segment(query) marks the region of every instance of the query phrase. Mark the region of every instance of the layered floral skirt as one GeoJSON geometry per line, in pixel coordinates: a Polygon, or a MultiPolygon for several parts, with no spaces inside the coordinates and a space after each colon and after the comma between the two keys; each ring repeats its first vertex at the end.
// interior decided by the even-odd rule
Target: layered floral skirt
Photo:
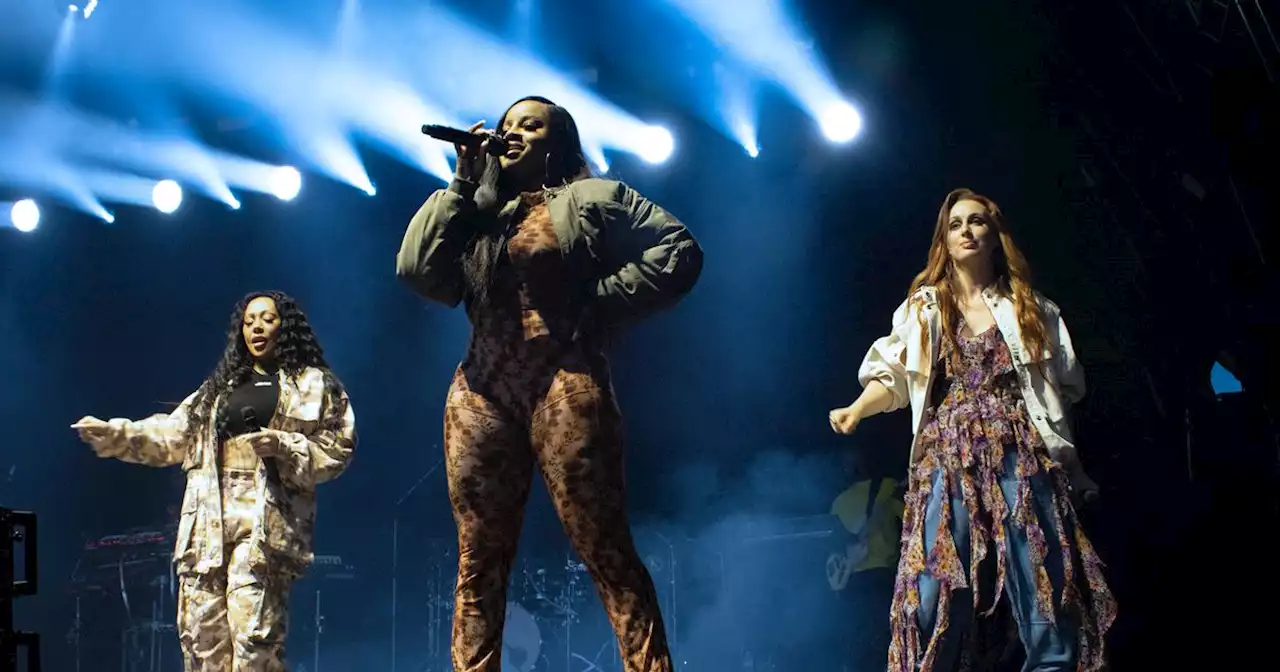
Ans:
{"type": "Polygon", "coordinates": [[[1102,563],[1080,525],[1071,502],[1066,474],[1052,459],[1026,413],[1009,350],[995,328],[973,338],[957,337],[958,358],[942,352],[947,375],[938,391],[943,397],[922,419],[916,450],[920,458],[911,468],[903,522],[902,547],[890,617],[889,671],[985,669],[1020,639],[1030,666],[1097,671],[1104,666],[1104,638],[1116,615],[1116,603],[1102,575],[1102,563]]]}

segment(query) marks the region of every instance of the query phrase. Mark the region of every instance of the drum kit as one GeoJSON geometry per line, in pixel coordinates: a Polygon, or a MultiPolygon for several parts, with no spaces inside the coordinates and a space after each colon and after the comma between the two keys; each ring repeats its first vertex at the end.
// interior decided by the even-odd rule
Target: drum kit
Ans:
{"type": "MultiPolygon", "coordinates": [[[[170,556],[173,529],[137,530],[88,542],[74,573],[75,621],[67,637],[68,649],[76,654],[73,669],[131,672],[174,672],[181,669],[173,620],[176,606],[176,588],[170,556]]],[[[557,544],[523,555],[510,575],[501,644],[502,672],[620,672],[622,667],[614,634],[587,567],[569,549],[557,544]]],[[[366,589],[353,566],[337,555],[317,555],[309,572],[294,585],[294,620],[290,629],[291,659],[301,672],[346,668],[343,660],[325,660],[353,641],[378,640],[386,634],[386,621],[363,610],[334,605],[358,604],[366,589]]],[[[453,539],[418,539],[413,556],[429,560],[402,577],[405,596],[401,619],[402,651],[392,651],[392,670],[400,672],[445,672],[453,669],[449,655],[458,554],[453,539]]],[[[677,654],[680,610],[677,593],[683,603],[702,603],[731,593],[735,611],[745,614],[770,610],[760,599],[740,599],[762,591],[738,589],[760,578],[726,570],[722,552],[717,562],[689,554],[688,549],[652,531],[636,534],[636,548],[654,583],[673,652],[677,654]]],[[[786,520],[752,529],[736,542],[759,556],[762,545],[789,546],[801,538],[824,538],[832,534],[828,515],[820,520],[786,520]]],[[[769,669],[770,642],[722,642],[729,649],[714,654],[743,655],[747,669],[769,669]]],[[[683,654],[684,667],[696,667],[692,659],[705,656],[700,645],[683,654]]],[[[393,610],[392,633],[397,629],[393,610]]]]}
{"type": "MultiPolygon", "coordinates": [[[[560,561],[550,560],[550,554],[536,558],[530,556],[518,561],[509,578],[502,642],[502,672],[611,672],[620,671],[614,635],[585,565],[566,552],[560,561]]],[[[456,582],[457,557],[451,541],[430,545],[432,562],[428,570],[415,572],[401,586],[407,596],[400,614],[400,642],[393,669],[402,672],[448,672],[453,670],[449,654],[456,582]]]]}
{"type": "MultiPolygon", "coordinates": [[[[526,559],[512,575],[508,592],[507,614],[503,635],[503,672],[620,672],[622,668],[615,635],[602,604],[598,598],[588,568],[571,552],[564,552],[563,563],[549,570],[526,559]]],[[[674,652],[677,623],[676,546],[660,533],[637,534],[637,549],[654,582],[674,652]]]]}
{"type": "MultiPolygon", "coordinates": [[[[585,566],[570,556],[558,567],[544,568],[529,560],[522,561],[510,577],[502,639],[502,672],[614,672],[621,669],[617,658],[615,638],[585,566]]],[[[417,606],[426,605],[426,629],[415,629],[419,636],[413,638],[417,652],[402,651],[398,669],[416,672],[445,672],[453,669],[449,659],[449,646],[454,600],[455,555],[436,556],[439,579],[431,581],[425,600],[415,599],[417,606]]],[[[422,617],[423,611],[416,611],[414,621],[422,617]]]]}
{"type": "MultiPolygon", "coordinates": [[[[613,632],[597,599],[586,566],[569,556],[561,567],[550,569],[535,567],[531,561],[524,561],[511,575],[502,640],[502,672],[613,672],[620,669],[613,632]]],[[[418,670],[452,670],[447,657],[453,607],[453,580],[435,582],[436,589],[428,601],[432,617],[424,640],[429,644],[431,663],[410,669],[418,670]]]]}
{"type": "Polygon", "coordinates": [[[531,568],[527,562],[512,576],[503,635],[503,671],[510,672],[607,672],[618,668],[614,636],[602,609],[597,603],[589,574],[584,564],[567,555],[563,566],[557,571],[531,568]]]}

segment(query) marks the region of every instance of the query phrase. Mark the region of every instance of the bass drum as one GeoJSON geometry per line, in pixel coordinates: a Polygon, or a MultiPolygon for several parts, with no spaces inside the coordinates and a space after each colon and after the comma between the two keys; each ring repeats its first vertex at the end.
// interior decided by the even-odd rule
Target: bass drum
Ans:
{"type": "Polygon", "coordinates": [[[542,638],[537,623],[532,614],[518,603],[507,602],[502,641],[502,672],[534,672],[541,657],[542,638]]]}

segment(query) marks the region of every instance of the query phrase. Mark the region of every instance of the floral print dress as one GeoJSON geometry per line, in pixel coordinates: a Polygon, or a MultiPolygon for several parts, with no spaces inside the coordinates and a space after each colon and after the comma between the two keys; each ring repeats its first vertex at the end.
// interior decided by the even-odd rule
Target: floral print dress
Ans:
{"type": "Polygon", "coordinates": [[[1080,526],[1070,500],[1067,475],[1050,457],[1028,414],[1019,390],[1017,372],[1007,346],[996,326],[977,336],[965,337],[962,319],[954,347],[944,340],[939,363],[945,371],[933,389],[935,401],[922,419],[916,454],[920,457],[910,470],[900,559],[890,617],[892,639],[888,667],[894,671],[932,670],[955,665],[965,670],[984,667],[983,653],[1016,636],[1023,640],[1031,667],[1037,636],[1029,633],[1028,625],[1038,623],[1061,639],[1062,657],[1083,671],[1102,668],[1104,635],[1115,618],[1116,604],[1102,576],[1101,561],[1080,526]],[[943,636],[957,638],[954,655],[940,654],[943,636]]]}

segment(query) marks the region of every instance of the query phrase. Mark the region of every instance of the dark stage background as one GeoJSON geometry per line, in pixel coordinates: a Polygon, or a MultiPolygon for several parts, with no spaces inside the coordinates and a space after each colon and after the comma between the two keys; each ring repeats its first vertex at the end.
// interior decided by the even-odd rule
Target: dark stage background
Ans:
{"type": "MultiPolygon", "coordinates": [[[[883,668],[891,569],[858,572],[843,590],[830,589],[825,564],[849,539],[829,513],[833,497],[858,480],[902,476],[910,429],[907,413],[870,419],[854,438],[832,436],[825,414],[857,395],[856,367],[923,264],[938,203],[951,187],[969,186],[999,200],[1036,272],[1036,285],[1061,305],[1092,388],[1077,420],[1085,462],[1106,493],[1087,520],[1121,604],[1112,644],[1114,670],[1169,666],[1200,652],[1217,656],[1214,670],[1257,659],[1269,622],[1256,617],[1277,598],[1258,544],[1277,523],[1276,365],[1276,197],[1278,26],[1274,2],[1102,3],[799,3],[795,6],[842,90],[854,92],[867,124],[850,146],[829,146],[801,111],[774,93],[761,97],[759,159],[707,126],[661,76],[642,76],[656,46],[618,32],[619,2],[581,11],[547,0],[539,23],[547,49],[597,70],[595,90],[633,113],[666,119],[678,141],[675,156],[661,167],[618,158],[611,172],[684,219],[706,249],[706,269],[696,290],[680,305],[626,333],[614,349],[615,383],[627,422],[629,498],[638,540],[662,593],[682,670],[867,670],[883,668]],[[1209,385],[1215,361],[1238,377],[1244,392],[1217,396],[1209,385]]],[[[320,490],[319,553],[338,556],[297,588],[290,652],[297,669],[314,669],[316,591],[324,620],[319,657],[325,670],[390,669],[393,531],[397,545],[397,670],[428,670],[448,629],[446,598],[455,548],[444,482],[438,470],[405,495],[439,460],[443,398],[468,333],[463,314],[423,304],[394,279],[392,264],[407,219],[439,182],[372,150],[361,157],[378,190],[375,198],[311,174],[294,203],[246,197],[241,211],[191,196],[173,218],[147,208],[121,207],[112,226],[69,210],[49,210],[35,235],[0,234],[0,505],[39,512],[41,528],[41,594],[17,601],[17,625],[42,633],[48,670],[73,670],[76,596],[80,595],[83,670],[119,670],[121,624],[147,614],[165,588],[152,564],[139,568],[127,614],[109,571],[88,578],[96,592],[74,583],[88,539],[162,526],[181,493],[182,475],[96,459],[67,426],[83,415],[141,418],[185,397],[217,361],[231,305],[250,289],[279,288],[299,297],[356,406],[361,441],[351,470],[320,490]]],[[[572,652],[611,670],[612,645],[583,576],[569,643],[549,601],[567,589],[567,545],[540,486],[530,504],[513,598],[535,618],[544,649],[572,652]]],[[[42,64],[15,60],[0,69],[12,90],[36,91],[42,64]]],[[[253,153],[253,133],[209,125],[208,141],[253,153]]],[[[71,79],[85,105],[116,105],[107,82],[71,79]]],[[[337,3],[280,3],[310,22],[337,15],[337,3]]],[[[503,10],[494,2],[467,10],[484,17],[503,10]]],[[[172,631],[160,631],[168,657],[177,644],[172,631]]]]}

